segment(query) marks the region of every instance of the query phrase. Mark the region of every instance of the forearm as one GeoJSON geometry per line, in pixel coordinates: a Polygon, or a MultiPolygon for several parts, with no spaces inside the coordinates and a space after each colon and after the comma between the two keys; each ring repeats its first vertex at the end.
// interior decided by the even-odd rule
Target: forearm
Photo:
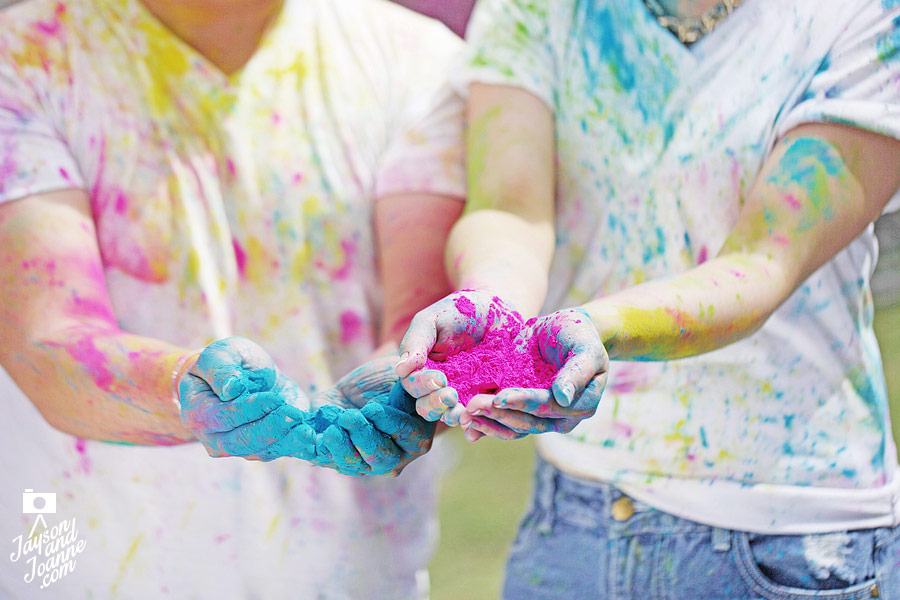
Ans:
{"type": "Polygon", "coordinates": [[[3,352],[2,365],[52,426],[68,434],[90,439],[144,445],[171,445],[193,440],[193,436],[183,427],[173,387],[173,372],[192,352],[163,342],[129,334],[107,326],[89,325],[75,325],[51,331],[17,345],[19,352],[3,352]]]}
{"type": "Polygon", "coordinates": [[[730,254],[715,259],[672,279],[645,283],[588,303],[584,306],[598,330],[611,359],[628,360],[670,360],[700,354],[727,345],[756,331],[791,291],[789,279],[777,263],[764,256],[745,254],[730,254]]]}
{"type": "Polygon", "coordinates": [[[192,439],[182,427],[172,396],[172,371],[186,350],[159,341],[124,333],[118,327],[107,290],[87,195],[75,189],[26,198],[0,206],[0,340],[0,362],[51,425],[69,434],[87,438],[139,444],[171,444],[192,439]]]}
{"type": "Polygon", "coordinates": [[[516,215],[503,211],[484,209],[465,215],[452,230],[447,247],[447,269],[455,289],[476,289],[493,293],[507,302],[527,318],[536,315],[544,301],[547,291],[549,266],[553,247],[553,231],[551,223],[530,223],[516,215]]]}
{"type": "Polygon", "coordinates": [[[735,225],[715,259],[668,280],[646,283],[591,302],[586,306],[612,358],[627,360],[665,360],[690,356],[713,350],[752,334],[812,274],[860,234],[876,218],[899,185],[900,143],[876,134],[832,125],[806,125],[795,130],[775,147],[752,188],[735,225]]]}
{"type": "Polygon", "coordinates": [[[549,109],[537,98],[522,90],[510,87],[475,84],[470,87],[467,111],[467,172],[469,197],[464,216],[453,228],[447,247],[446,262],[447,272],[455,288],[485,290],[502,298],[527,317],[535,315],[543,304],[547,291],[547,277],[555,245],[554,226],[554,154],[553,119],[549,109]]]}

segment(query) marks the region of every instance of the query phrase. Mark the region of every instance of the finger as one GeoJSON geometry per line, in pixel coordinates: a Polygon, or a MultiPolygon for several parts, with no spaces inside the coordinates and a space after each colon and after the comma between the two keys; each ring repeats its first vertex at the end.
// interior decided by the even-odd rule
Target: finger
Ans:
{"type": "Polygon", "coordinates": [[[480,417],[474,418],[469,426],[468,431],[476,431],[486,436],[492,437],[505,440],[512,440],[521,438],[528,434],[514,431],[491,419],[480,417]]]}
{"type": "Polygon", "coordinates": [[[202,378],[208,382],[214,392],[223,401],[230,401],[246,393],[270,389],[276,380],[277,372],[273,361],[261,347],[247,339],[238,337],[232,337],[212,342],[203,350],[189,372],[202,378]]]}
{"type": "Polygon", "coordinates": [[[401,384],[399,379],[391,389],[387,397],[387,402],[381,402],[386,405],[402,411],[408,414],[412,414],[415,412],[416,400],[412,395],[408,394],[401,384]]]}
{"type": "Polygon", "coordinates": [[[316,433],[308,423],[302,422],[292,429],[280,439],[260,452],[259,458],[266,461],[288,456],[299,458],[305,460],[313,460],[316,455],[316,433]]]}
{"type": "Polygon", "coordinates": [[[476,429],[467,427],[463,430],[464,432],[464,437],[468,442],[473,443],[482,438],[484,434],[476,429]]]}
{"type": "Polygon", "coordinates": [[[348,404],[352,407],[359,408],[369,401],[383,401],[398,379],[394,367],[397,360],[396,356],[387,356],[374,359],[343,376],[334,386],[346,400],[343,404],[348,404]]]}
{"type": "Polygon", "coordinates": [[[416,398],[420,398],[448,386],[448,381],[446,375],[442,372],[436,369],[423,369],[412,373],[408,376],[401,379],[402,386],[409,394],[416,398]]]}
{"type": "Polygon", "coordinates": [[[335,425],[331,425],[322,433],[322,438],[330,454],[335,465],[340,472],[357,472],[370,469],[351,441],[349,434],[343,429],[335,425]]]}
{"type": "Polygon", "coordinates": [[[212,397],[218,399],[207,381],[200,377],[186,372],[179,381],[178,392],[181,409],[182,419],[184,419],[186,414],[194,410],[212,397]]]}
{"type": "Polygon", "coordinates": [[[526,435],[560,431],[564,419],[556,418],[538,417],[524,412],[513,410],[490,407],[473,414],[470,426],[479,421],[491,421],[521,436],[526,435]]]}
{"type": "Polygon", "coordinates": [[[278,441],[294,427],[302,422],[295,413],[296,409],[288,405],[284,405],[260,419],[227,432],[210,436],[211,443],[227,454],[234,456],[246,456],[259,455],[264,449],[278,441]]]}
{"type": "Polygon", "coordinates": [[[434,435],[435,425],[424,420],[417,416],[411,415],[388,406],[373,403],[369,403],[362,410],[363,415],[379,430],[389,435],[397,446],[403,451],[409,453],[420,453],[424,452],[434,435]]]}
{"type": "MultiPolygon", "coordinates": [[[[250,395],[233,402],[223,402],[206,386],[206,392],[192,393],[182,405],[182,420],[190,430],[207,434],[224,433],[261,419],[275,410],[284,405],[284,401],[276,394],[268,392],[250,395]]],[[[188,377],[202,381],[194,375],[188,377]]],[[[195,389],[202,389],[203,386],[197,385],[195,389]]]]}
{"type": "MultiPolygon", "coordinates": [[[[458,396],[456,390],[450,387],[445,387],[419,398],[416,402],[416,413],[426,420],[431,422],[439,420],[443,420],[443,417],[448,410],[452,409],[458,405],[458,396]]],[[[460,409],[464,409],[463,405],[459,405],[460,409]]]]}
{"type": "Polygon", "coordinates": [[[497,393],[493,403],[495,407],[519,411],[545,417],[560,416],[557,403],[553,401],[552,393],[548,390],[531,388],[507,388],[497,393]]]}
{"type": "Polygon", "coordinates": [[[395,367],[396,374],[400,377],[406,377],[414,371],[424,367],[428,354],[435,342],[438,334],[434,311],[430,308],[426,308],[415,315],[410,324],[409,328],[401,341],[399,349],[401,356],[395,367]]]}
{"type": "Polygon", "coordinates": [[[574,400],[576,395],[581,393],[592,380],[595,375],[606,371],[608,367],[608,362],[604,348],[598,344],[587,344],[580,348],[573,349],[574,353],[566,361],[555,377],[552,387],[553,395],[557,403],[564,407],[570,406],[574,400]]]}
{"type": "Polygon", "coordinates": [[[603,372],[594,376],[586,388],[580,395],[576,397],[574,403],[569,407],[572,411],[580,413],[584,412],[588,412],[592,415],[596,410],[606,386],[608,376],[608,372],[603,372]]]}
{"type": "Polygon", "coordinates": [[[351,441],[354,445],[362,458],[370,467],[374,474],[382,474],[387,473],[397,466],[400,461],[402,452],[387,435],[377,431],[359,410],[348,410],[342,414],[338,420],[338,424],[348,432],[351,441]]]}

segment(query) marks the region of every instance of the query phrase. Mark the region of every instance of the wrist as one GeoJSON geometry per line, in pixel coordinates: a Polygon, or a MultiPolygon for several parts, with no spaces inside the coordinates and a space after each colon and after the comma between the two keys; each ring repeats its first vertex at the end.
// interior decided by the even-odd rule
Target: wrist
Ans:
{"type": "Polygon", "coordinates": [[[620,332],[620,314],[616,308],[601,301],[593,301],[579,307],[586,312],[595,328],[607,352],[610,359],[615,358],[618,350],[618,344],[620,332]]]}
{"type": "Polygon", "coordinates": [[[181,407],[181,403],[179,390],[181,381],[185,375],[195,364],[201,352],[195,351],[182,354],[178,357],[172,370],[170,392],[170,397],[180,415],[181,407]]]}

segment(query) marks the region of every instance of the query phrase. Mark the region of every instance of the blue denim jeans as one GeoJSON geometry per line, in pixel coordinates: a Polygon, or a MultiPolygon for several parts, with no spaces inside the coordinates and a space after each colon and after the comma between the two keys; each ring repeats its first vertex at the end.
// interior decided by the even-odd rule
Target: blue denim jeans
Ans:
{"type": "Polygon", "coordinates": [[[754,534],[712,527],[673,516],[630,498],[612,486],[570,477],[539,459],[532,505],[523,521],[508,560],[503,596],[507,600],[625,599],[656,600],[788,600],[818,598],[837,600],[900,600],[900,527],[815,535],[779,536],[754,534]]]}

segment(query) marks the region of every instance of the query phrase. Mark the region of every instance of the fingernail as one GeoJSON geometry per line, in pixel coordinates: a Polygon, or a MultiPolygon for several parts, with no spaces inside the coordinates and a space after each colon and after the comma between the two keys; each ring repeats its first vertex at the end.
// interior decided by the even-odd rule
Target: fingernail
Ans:
{"type": "Polygon", "coordinates": [[[455,406],[457,402],[452,396],[448,395],[449,396],[442,396],[440,399],[441,404],[447,408],[451,408],[455,406]]]}
{"type": "Polygon", "coordinates": [[[477,439],[477,435],[474,430],[470,429],[466,429],[464,432],[464,436],[467,441],[470,442],[475,442],[477,439]]]}
{"type": "Polygon", "coordinates": [[[397,363],[397,365],[399,365],[405,362],[409,357],[409,352],[404,352],[401,356],[397,363]]]}
{"type": "Polygon", "coordinates": [[[476,416],[481,416],[485,414],[485,411],[481,409],[477,409],[474,411],[470,412],[471,415],[476,416]]]}
{"type": "Polygon", "coordinates": [[[436,391],[442,388],[443,386],[437,380],[433,379],[431,379],[428,383],[428,388],[432,391],[436,391]]]}

